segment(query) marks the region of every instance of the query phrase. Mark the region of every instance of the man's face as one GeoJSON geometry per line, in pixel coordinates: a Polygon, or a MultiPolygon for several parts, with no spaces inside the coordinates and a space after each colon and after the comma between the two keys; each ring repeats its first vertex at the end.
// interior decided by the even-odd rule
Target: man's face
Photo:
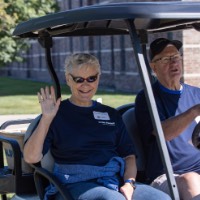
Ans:
{"type": "Polygon", "coordinates": [[[179,52],[175,46],[170,44],[166,46],[160,54],[158,54],[155,56],[150,64],[152,69],[156,75],[159,81],[165,85],[171,85],[169,84],[176,82],[174,83],[180,82],[180,79],[182,75],[182,58],[179,52]]]}

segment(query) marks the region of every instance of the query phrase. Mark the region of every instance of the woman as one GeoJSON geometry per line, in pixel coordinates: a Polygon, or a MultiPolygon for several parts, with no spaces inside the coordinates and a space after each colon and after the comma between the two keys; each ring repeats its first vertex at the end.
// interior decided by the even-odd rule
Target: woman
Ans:
{"type": "Polygon", "coordinates": [[[65,73],[67,84],[71,90],[71,97],[61,102],[61,99],[56,100],[53,87],[42,89],[38,93],[38,98],[41,105],[42,115],[39,125],[26,143],[24,149],[24,159],[29,163],[36,163],[40,161],[45,153],[50,149],[55,161],[54,174],[64,183],[74,199],[82,199],[93,200],[102,199],[129,200],[134,199],[139,200],[164,199],[171,199],[167,195],[149,186],[135,183],[136,173],[135,150],[126,130],[120,115],[112,108],[92,100],[98,88],[100,73],[100,65],[96,57],[89,54],[80,53],[70,56],[66,61],[66,73],[65,73]]]}

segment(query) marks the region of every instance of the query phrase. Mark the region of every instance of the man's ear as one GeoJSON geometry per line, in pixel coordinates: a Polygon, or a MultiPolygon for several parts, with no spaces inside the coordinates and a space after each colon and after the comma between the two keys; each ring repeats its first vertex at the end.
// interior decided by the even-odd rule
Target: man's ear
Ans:
{"type": "Polygon", "coordinates": [[[151,68],[153,72],[156,72],[156,68],[155,63],[151,62],[149,63],[151,68]]]}

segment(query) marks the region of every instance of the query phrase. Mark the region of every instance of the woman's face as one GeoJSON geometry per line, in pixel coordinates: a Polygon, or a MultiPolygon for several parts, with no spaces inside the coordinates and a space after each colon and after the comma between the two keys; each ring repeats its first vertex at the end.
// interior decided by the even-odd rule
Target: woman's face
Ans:
{"type": "Polygon", "coordinates": [[[71,91],[72,94],[70,99],[75,105],[82,106],[90,106],[92,97],[94,96],[97,90],[99,82],[99,75],[98,69],[92,66],[86,64],[80,67],[81,68],[77,67],[73,68],[72,72],[68,74],[67,74],[66,78],[68,86],[70,87],[71,91]]]}

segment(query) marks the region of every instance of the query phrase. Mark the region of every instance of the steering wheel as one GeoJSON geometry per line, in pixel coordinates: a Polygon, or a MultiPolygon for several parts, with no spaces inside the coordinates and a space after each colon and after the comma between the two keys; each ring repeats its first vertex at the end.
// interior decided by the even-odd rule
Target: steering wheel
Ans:
{"type": "Polygon", "coordinates": [[[200,122],[198,122],[198,123],[195,127],[192,134],[192,142],[195,147],[200,150],[200,122]]]}

